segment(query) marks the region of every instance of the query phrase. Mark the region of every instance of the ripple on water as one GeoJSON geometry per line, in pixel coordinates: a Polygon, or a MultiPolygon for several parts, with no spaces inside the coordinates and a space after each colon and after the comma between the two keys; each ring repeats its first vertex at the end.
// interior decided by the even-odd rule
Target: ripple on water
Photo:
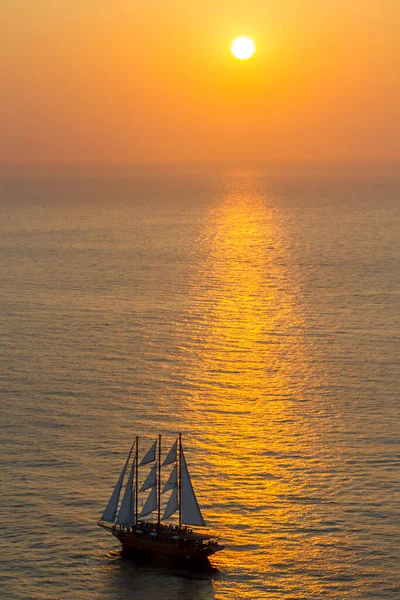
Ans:
{"type": "Polygon", "coordinates": [[[1,240],[8,260],[3,261],[1,306],[4,329],[0,351],[3,368],[1,385],[3,478],[1,515],[3,526],[1,583],[9,600],[69,598],[76,599],[205,599],[397,599],[400,595],[398,580],[398,368],[397,330],[398,268],[400,256],[398,189],[383,183],[280,181],[233,173],[219,177],[138,178],[113,181],[57,179],[10,181],[0,201],[8,217],[0,223],[1,240]],[[208,521],[227,546],[212,559],[220,571],[204,577],[135,565],[121,557],[114,539],[95,527],[135,434],[141,434],[143,450],[158,430],[173,439],[179,429],[183,434],[194,484],[208,521]]]}

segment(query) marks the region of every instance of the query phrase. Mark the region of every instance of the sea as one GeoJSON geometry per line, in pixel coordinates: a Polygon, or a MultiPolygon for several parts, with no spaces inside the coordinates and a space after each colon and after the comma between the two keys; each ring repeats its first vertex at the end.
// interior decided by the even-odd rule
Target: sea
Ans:
{"type": "Polygon", "coordinates": [[[0,295],[1,525],[1,598],[9,600],[219,600],[400,599],[400,457],[399,394],[400,372],[400,179],[397,175],[366,170],[275,169],[265,166],[201,167],[129,166],[119,169],[2,169],[0,180],[0,295]],[[212,571],[200,572],[132,562],[121,554],[118,541],[97,526],[135,436],[140,436],[140,453],[144,453],[161,433],[165,454],[180,431],[193,484],[207,525],[226,548],[212,557],[212,571]]]}

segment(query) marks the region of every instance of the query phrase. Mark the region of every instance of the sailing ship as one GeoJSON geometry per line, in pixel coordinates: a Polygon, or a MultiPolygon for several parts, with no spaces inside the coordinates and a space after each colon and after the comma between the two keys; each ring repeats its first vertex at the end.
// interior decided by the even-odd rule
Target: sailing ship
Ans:
{"type": "Polygon", "coordinates": [[[116,485],[105,510],[97,525],[111,532],[121,543],[124,551],[141,556],[159,556],[197,563],[208,562],[208,557],[224,548],[215,540],[215,536],[192,528],[206,526],[192,485],[182,444],[182,437],[180,433],[162,463],[162,439],[160,434],[139,463],[139,437],[135,438],[116,485]],[[140,480],[140,467],[153,464],[142,484],[140,480]],[[169,477],[162,486],[162,475],[163,467],[170,467],[169,477]],[[141,494],[150,491],[142,507],[139,506],[141,494]],[[119,507],[119,500],[125,480],[124,494],[119,507]],[[166,503],[161,500],[170,491],[169,497],[166,503]],[[174,515],[174,522],[167,521],[174,515]],[[163,503],[164,510],[160,511],[163,503]],[[154,518],[146,519],[150,515],[154,518]]]}

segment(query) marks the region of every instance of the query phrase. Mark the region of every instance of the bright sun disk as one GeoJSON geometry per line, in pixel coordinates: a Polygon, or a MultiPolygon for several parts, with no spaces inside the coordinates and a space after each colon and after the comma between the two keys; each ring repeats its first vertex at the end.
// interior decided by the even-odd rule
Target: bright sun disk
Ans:
{"type": "Polygon", "coordinates": [[[240,60],[246,60],[250,58],[254,55],[256,48],[254,41],[250,38],[246,36],[238,36],[231,44],[231,51],[234,57],[240,60]]]}

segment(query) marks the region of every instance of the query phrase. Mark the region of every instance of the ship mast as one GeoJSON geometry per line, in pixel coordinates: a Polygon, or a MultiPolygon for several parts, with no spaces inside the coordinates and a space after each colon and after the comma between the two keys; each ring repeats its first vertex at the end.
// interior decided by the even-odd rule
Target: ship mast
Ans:
{"type": "Polygon", "coordinates": [[[135,476],[135,524],[137,524],[138,520],[138,454],[139,438],[140,437],[136,436],[136,444],[135,459],[136,463],[135,476]]]}
{"type": "Polygon", "coordinates": [[[179,438],[178,461],[178,494],[179,516],[179,531],[182,527],[182,436],[179,432],[179,438]]]}
{"type": "Polygon", "coordinates": [[[160,525],[161,519],[161,435],[159,435],[158,438],[158,503],[157,501],[158,507],[158,525],[160,525]]]}

